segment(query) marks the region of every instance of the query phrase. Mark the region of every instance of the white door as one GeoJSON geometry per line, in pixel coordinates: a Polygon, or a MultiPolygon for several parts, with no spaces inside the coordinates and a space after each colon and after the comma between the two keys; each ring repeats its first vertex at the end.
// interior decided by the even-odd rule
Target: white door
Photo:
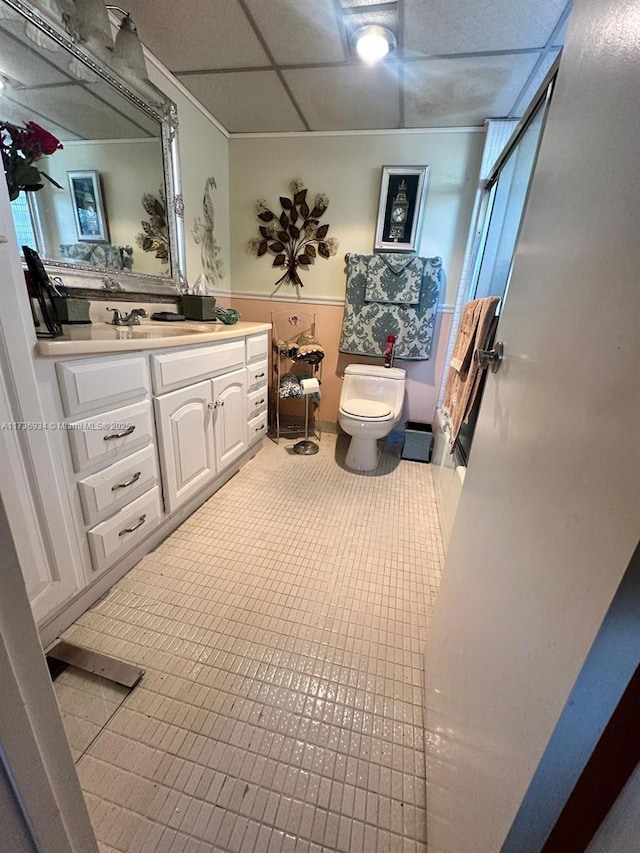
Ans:
{"type": "Polygon", "coordinates": [[[498,335],[506,347],[503,368],[488,380],[426,650],[428,850],[433,853],[498,853],[640,536],[640,179],[638,175],[638,52],[640,21],[636,5],[615,0],[575,0],[557,85],[546,126],[498,335]]]}
{"type": "Polygon", "coordinates": [[[42,389],[34,371],[33,354],[36,338],[13,222],[6,181],[0,177],[0,497],[4,503],[16,546],[34,616],[41,626],[86,583],[77,536],[72,520],[73,512],[59,459],[59,433],[50,429],[25,429],[26,425],[37,427],[46,425],[41,397],[42,389]]]}
{"type": "Polygon", "coordinates": [[[0,501],[0,576],[2,580],[0,603],[0,848],[5,853],[32,853],[48,851],[59,853],[99,853],[76,772],[25,589],[24,581],[2,501],[0,501]]]}
{"type": "Polygon", "coordinates": [[[217,470],[220,472],[245,452],[247,448],[247,386],[246,371],[242,369],[222,376],[213,380],[214,427],[217,470]]]}
{"type": "Polygon", "coordinates": [[[211,382],[208,380],[164,395],[155,400],[157,425],[159,437],[159,451],[162,463],[164,497],[167,511],[172,512],[204,487],[215,475],[216,470],[212,427],[211,396],[211,382]]]}

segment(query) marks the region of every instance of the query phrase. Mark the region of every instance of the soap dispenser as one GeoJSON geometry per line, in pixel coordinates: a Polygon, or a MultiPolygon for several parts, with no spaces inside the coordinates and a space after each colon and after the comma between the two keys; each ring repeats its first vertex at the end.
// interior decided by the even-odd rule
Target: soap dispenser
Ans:
{"type": "Polygon", "coordinates": [[[396,339],[395,335],[392,334],[388,335],[384,355],[384,368],[391,368],[393,364],[394,350],[396,339]]]}

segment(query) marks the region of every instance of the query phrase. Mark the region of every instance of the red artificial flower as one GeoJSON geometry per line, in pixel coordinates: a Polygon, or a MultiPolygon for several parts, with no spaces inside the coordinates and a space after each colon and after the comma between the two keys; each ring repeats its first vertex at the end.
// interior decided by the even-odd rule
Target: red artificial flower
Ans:
{"type": "Polygon", "coordinates": [[[63,146],[59,140],[49,132],[33,121],[28,121],[25,126],[37,141],[41,150],[44,155],[50,155],[63,148],[63,146]]]}
{"type": "Polygon", "coordinates": [[[0,152],[11,201],[17,199],[21,191],[34,192],[43,188],[43,178],[57,188],[63,188],[50,175],[41,171],[33,164],[39,161],[46,155],[52,154],[63,147],[59,140],[35,122],[29,122],[23,127],[4,121],[0,121],[0,152]]]}

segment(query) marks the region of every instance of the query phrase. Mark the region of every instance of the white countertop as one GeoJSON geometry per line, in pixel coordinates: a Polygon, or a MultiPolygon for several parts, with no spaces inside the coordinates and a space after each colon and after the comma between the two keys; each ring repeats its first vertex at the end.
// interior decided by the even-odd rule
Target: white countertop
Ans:
{"type": "Polygon", "coordinates": [[[272,324],[266,323],[240,321],[232,326],[221,323],[200,323],[196,321],[175,322],[143,321],[139,325],[127,326],[117,326],[104,322],[96,322],[89,324],[64,326],[64,335],[54,339],[39,339],[36,346],[36,353],[43,356],[56,356],[85,355],[101,353],[114,353],[137,350],[160,349],[206,343],[235,338],[270,330],[272,324]]]}

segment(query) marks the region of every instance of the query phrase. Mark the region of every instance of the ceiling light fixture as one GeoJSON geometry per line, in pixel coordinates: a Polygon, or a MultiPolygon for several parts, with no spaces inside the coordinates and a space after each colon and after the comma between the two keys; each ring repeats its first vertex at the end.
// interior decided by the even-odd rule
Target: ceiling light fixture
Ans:
{"type": "Polygon", "coordinates": [[[139,39],[137,28],[129,12],[116,5],[106,4],[107,9],[123,15],[118,32],[116,36],[113,51],[113,65],[126,77],[141,80],[148,78],[142,45],[139,39]]]}
{"type": "Polygon", "coordinates": [[[353,39],[356,50],[361,59],[369,63],[374,63],[384,58],[396,48],[396,39],[393,33],[385,27],[375,24],[360,27],[353,32],[353,39]]]}

